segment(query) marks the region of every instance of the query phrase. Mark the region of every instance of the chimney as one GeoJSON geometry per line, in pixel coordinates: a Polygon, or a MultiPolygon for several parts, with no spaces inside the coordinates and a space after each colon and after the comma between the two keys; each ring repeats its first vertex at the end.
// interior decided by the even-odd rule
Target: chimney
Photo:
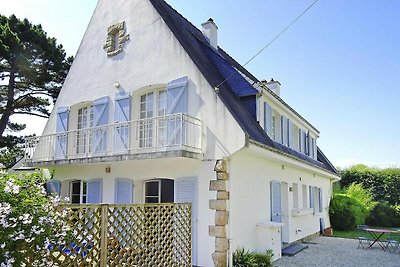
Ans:
{"type": "Polygon", "coordinates": [[[275,81],[272,77],[270,81],[264,80],[261,81],[261,84],[265,86],[272,91],[278,96],[280,96],[280,85],[281,85],[279,81],[275,81]]]}
{"type": "Polygon", "coordinates": [[[218,42],[217,38],[218,34],[217,35],[218,28],[214,22],[212,18],[211,17],[208,21],[202,24],[202,31],[203,35],[207,38],[211,46],[215,48],[216,49],[218,49],[218,42]]]}

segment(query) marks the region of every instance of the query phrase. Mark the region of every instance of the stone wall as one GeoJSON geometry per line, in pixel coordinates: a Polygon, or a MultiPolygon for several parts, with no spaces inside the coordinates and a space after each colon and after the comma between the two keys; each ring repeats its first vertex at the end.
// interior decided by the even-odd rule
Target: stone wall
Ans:
{"type": "Polygon", "coordinates": [[[229,249],[229,242],[227,238],[227,227],[229,220],[229,214],[227,202],[229,199],[229,192],[227,189],[227,182],[229,178],[229,174],[227,172],[227,164],[225,160],[217,160],[214,170],[216,173],[216,180],[211,180],[209,188],[210,191],[216,191],[216,199],[211,199],[209,202],[209,208],[215,211],[215,220],[214,225],[209,226],[209,235],[215,237],[215,250],[212,255],[213,262],[215,267],[227,267],[227,253],[229,249]]]}

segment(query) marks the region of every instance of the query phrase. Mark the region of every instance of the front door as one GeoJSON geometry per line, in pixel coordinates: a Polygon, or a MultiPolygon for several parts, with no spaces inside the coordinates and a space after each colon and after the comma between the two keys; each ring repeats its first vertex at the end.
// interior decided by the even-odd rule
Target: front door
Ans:
{"type": "Polygon", "coordinates": [[[282,183],[273,181],[272,183],[271,181],[271,221],[276,222],[282,223],[282,212],[281,193],[281,184],[282,183]]]}

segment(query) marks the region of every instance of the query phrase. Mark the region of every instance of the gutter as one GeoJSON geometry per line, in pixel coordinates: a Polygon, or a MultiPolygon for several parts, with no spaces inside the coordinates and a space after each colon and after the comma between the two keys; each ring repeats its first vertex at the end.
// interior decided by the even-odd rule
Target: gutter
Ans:
{"type": "Polygon", "coordinates": [[[335,177],[330,177],[333,179],[338,181],[340,178],[338,174],[316,165],[292,155],[284,152],[275,148],[271,147],[259,142],[252,139],[246,134],[245,139],[245,145],[244,147],[250,148],[251,145],[253,145],[267,150],[278,154],[283,156],[297,161],[310,166],[318,169],[328,174],[331,176],[333,175],[335,177]]]}

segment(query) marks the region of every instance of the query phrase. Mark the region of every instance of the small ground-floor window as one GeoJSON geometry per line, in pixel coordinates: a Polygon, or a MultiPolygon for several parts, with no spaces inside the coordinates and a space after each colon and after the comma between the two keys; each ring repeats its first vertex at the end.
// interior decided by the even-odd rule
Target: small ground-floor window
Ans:
{"type": "Polygon", "coordinates": [[[174,201],[174,181],[170,179],[158,179],[154,180],[150,180],[145,182],[144,191],[144,199],[145,203],[173,203],[174,201]]]}
{"type": "Polygon", "coordinates": [[[69,184],[69,192],[70,202],[73,204],[81,204],[86,203],[87,188],[87,184],[86,181],[78,180],[74,180],[76,181],[71,181],[69,184]]]}

